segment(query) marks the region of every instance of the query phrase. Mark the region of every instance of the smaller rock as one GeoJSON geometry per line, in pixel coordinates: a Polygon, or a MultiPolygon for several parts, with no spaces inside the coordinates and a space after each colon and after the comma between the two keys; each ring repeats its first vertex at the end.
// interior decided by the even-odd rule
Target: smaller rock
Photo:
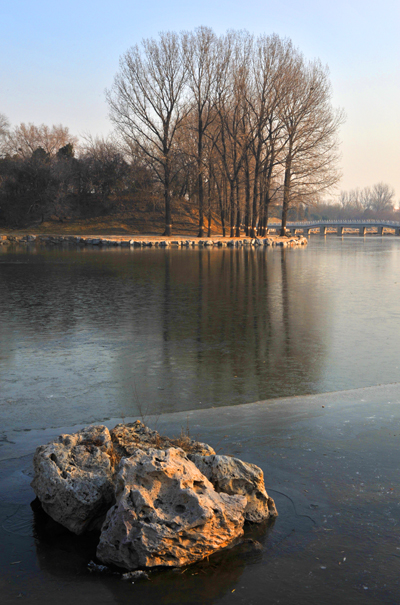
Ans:
{"type": "Polygon", "coordinates": [[[217,492],[223,492],[231,495],[238,494],[245,496],[247,500],[247,505],[245,511],[245,519],[249,521],[258,523],[264,520],[278,515],[273,499],[269,497],[265,490],[263,473],[261,469],[257,466],[232,457],[218,455],[204,456],[189,453],[188,457],[213,485],[217,492]]]}
{"type": "Polygon", "coordinates": [[[92,561],[90,561],[87,566],[87,567],[90,572],[101,573],[108,573],[110,568],[104,565],[99,565],[95,563],[92,561]]]}
{"type": "Polygon", "coordinates": [[[126,581],[128,580],[132,580],[145,579],[149,580],[149,576],[145,571],[141,570],[137,570],[135,571],[129,572],[122,574],[121,579],[126,581]]]}

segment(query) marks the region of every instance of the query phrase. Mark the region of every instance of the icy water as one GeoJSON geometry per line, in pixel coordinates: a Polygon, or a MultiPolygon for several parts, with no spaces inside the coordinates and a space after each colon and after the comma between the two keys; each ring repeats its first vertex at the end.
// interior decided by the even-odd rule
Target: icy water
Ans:
{"type": "Polygon", "coordinates": [[[0,248],[0,544],[0,599],[2,603],[75,602],[93,604],[185,604],[316,605],[400,603],[400,511],[400,348],[399,335],[400,237],[315,237],[305,249],[275,250],[123,250],[19,248],[0,248]],[[32,505],[32,456],[36,446],[91,421],[109,425],[143,415],[151,426],[172,436],[188,425],[192,435],[211,444],[218,451],[255,463],[263,469],[268,493],[276,500],[279,516],[274,523],[246,528],[246,542],[185,570],[153,572],[149,581],[125,582],[118,576],[95,576],[86,567],[95,554],[96,539],[73,537],[32,505]]]}
{"type": "Polygon", "coordinates": [[[30,429],[98,421],[114,417],[154,414],[237,404],[283,396],[326,392],[394,382],[400,379],[400,342],[398,331],[400,315],[400,238],[322,238],[315,236],[306,249],[275,250],[155,250],[44,249],[0,248],[0,412],[3,428],[30,429]]]}

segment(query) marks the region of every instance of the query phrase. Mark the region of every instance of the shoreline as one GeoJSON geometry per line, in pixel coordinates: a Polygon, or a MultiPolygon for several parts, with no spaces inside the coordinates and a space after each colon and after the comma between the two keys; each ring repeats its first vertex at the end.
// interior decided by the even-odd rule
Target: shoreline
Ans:
{"type": "Polygon", "coordinates": [[[34,244],[55,246],[66,244],[80,246],[116,247],[139,248],[145,247],[166,248],[197,248],[207,247],[212,248],[267,247],[273,246],[288,247],[302,246],[308,243],[307,238],[302,235],[284,236],[271,235],[260,238],[240,237],[236,238],[224,238],[220,236],[201,238],[195,238],[187,236],[158,236],[150,235],[106,236],[52,235],[36,234],[16,235],[0,234],[0,245],[6,246],[20,244],[25,245],[34,244]]]}

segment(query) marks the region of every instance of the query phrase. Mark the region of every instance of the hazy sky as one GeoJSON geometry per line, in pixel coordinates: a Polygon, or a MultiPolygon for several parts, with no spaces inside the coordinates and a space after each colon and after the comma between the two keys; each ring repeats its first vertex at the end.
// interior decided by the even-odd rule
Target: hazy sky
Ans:
{"type": "Polygon", "coordinates": [[[66,125],[73,134],[107,134],[111,129],[103,90],[111,85],[118,66],[120,55],[143,38],[156,37],[159,31],[174,30],[190,30],[200,25],[211,26],[218,35],[229,29],[246,29],[252,33],[274,33],[290,38],[308,59],[318,58],[329,66],[333,88],[333,105],[343,107],[348,118],[341,130],[343,178],[339,187],[346,189],[371,185],[382,180],[396,188],[396,199],[400,199],[400,0],[288,0],[284,2],[253,0],[207,0],[195,2],[179,0],[159,1],[95,0],[69,0],[61,3],[47,0],[2,0],[0,10],[0,113],[7,115],[12,124],[27,122],[66,125]]]}

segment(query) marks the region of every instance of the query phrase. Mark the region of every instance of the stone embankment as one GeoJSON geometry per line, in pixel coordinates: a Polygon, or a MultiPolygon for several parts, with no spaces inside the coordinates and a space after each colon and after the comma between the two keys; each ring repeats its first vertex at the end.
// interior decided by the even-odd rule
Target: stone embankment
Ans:
{"type": "Polygon", "coordinates": [[[155,237],[114,237],[78,236],[26,235],[22,236],[12,235],[0,235],[0,245],[10,245],[14,244],[25,245],[35,243],[52,246],[59,245],[93,246],[100,247],[127,247],[141,248],[145,247],[168,248],[199,248],[206,247],[211,248],[216,247],[221,248],[262,247],[275,246],[288,247],[301,246],[307,244],[307,238],[301,235],[295,235],[290,237],[270,236],[262,238],[250,238],[246,237],[229,239],[220,237],[206,238],[191,238],[181,237],[177,238],[155,237]]]}
{"type": "Polygon", "coordinates": [[[96,557],[104,564],[131,570],[156,567],[181,567],[200,560],[221,549],[231,545],[243,535],[245,521],[259,523],[277,516],[276,506],[265,490],[263,472],[256,466],[232,457],[217,455],[210,445],[192,440],[186,435],[173,439],[166,438],[138,421],[130,424],[120,424],[110,431],[103,425],[91,426],[71,435],[62,435],[55,441],[37,448],[34,458],[35,475],[32,486],[45,512],[76,535],[89,530],[101,528],[96,557]]]}

